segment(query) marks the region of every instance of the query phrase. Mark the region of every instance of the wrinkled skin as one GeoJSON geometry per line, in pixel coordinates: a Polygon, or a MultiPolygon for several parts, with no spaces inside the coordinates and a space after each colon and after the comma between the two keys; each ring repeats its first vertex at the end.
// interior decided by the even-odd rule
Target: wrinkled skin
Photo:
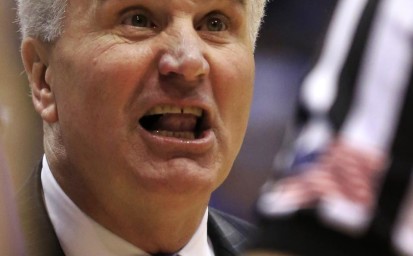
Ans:
{"type": "MultiPolygon", "coordinates": [[[[46,44],[32,38],[24,39],[22,52],[33,93],[34,106],[45,122],[45,151],[51,169],[61,187],[80,208],[110,230],[148,251],[156,251],[160,248],[176,248],[183,245],[196,227],[206,208],[210,195],[225,179],[239,150],[245,133],[252,95],[254,73],[253,46],[249,37],[247,7],[236,0],[179,0],[157,1],[148,0],[98,1],[71,0],[68,5],[63,34],[54,44],[46,44]],[[206,128],[197,139],[189,140],[155,134],[142,127],[138,122],[149,110],[160,105],[170,105],[178,107],[196,107],[202,109],[206,128]],[[163,232],[171,222],[175,222],[177,241],[158,242],[151,238],[149,230],[157,229],[159,233],[153,235],[162,240],[163,232]],[[141,233],[146,233],[145,239],[136,234],[136,226],[140,226],[141,233]],[[181,223],[182,216],[187,216],[188,221],[181,223]],[[125,216],[135,216],[125,223],[125,216]],[[162,211],[168,212],[168,218],[164,218],[162,211]]],[[[181,122],[177,116],[176,122],[181,122]]]]}

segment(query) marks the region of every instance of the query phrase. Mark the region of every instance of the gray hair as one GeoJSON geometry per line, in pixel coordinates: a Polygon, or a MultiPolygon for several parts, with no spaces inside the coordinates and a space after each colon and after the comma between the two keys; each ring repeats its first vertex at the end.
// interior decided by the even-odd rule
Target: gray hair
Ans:
{"type": "Polygon", "coordinates": [[[259,30],[263,21],[263,18],[265,13],[265,9],[266,3],[270,0],[250,0],[250,8],[251,8],[250,12],[252,16],[252,26],[250,29],[250,37],[255,46],[256,41],[258,36],[259,30]]]}
{"type": "Polygon", "coordinates": [[[53,42],[63,33],[63,21],[67,4],[67,0],[17,0],[18,15],[18,19],[20,26],[20,31],[23,38],[30,37],[38,38],[45,42],[53,42]]]}
{"type": "MultiPolygon", "coordinates": [[[[18,19],[20,26],[20,31],[23,38],[28,37],[33,37],[38,38],[45,42],[52,42],[58,39],[63,32],[63,20],[65,16],[65,11],[69,0],[16,0],[18,9],[18,19]]],[[[252,16],[252,26],[250,29],[250,34],[251,40],[255,43],[262,20],[264,15],[264,11],[267,0],[249,0],[249,11],[252,16]]]]}

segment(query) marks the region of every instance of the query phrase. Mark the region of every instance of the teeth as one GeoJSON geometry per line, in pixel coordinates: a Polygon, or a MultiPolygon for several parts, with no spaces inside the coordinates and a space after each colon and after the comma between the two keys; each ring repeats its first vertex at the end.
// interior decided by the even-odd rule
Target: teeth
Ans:
{"type": "Polygon", "coordinates": [[[146,116],[152,115],[167,114],[192,114],[198,117],[202,117],[202,109],[195,107],[186,107],[182,108],[174,106],[168,105],[165,105],[161,106],[157,106],[148,111],[145,115],[146,116]]]}
{"type": "Polygon", "coordinates": [[[187,114],[192,114],[198,117],[201,117],[202,115],[202,111],[203,113],[202,109],[194,107],[187,107],[182,109],[182,113],[187,114]]]}
{"type": "Polygon", "coordinates": [[[179,139],[194,140],[195,138],[195,136],[193,132],[177,132],[165,131],[161,131],[157,130],[152,132],[153,133],[160,136],[168,137],[181,138],[179,139]]]}

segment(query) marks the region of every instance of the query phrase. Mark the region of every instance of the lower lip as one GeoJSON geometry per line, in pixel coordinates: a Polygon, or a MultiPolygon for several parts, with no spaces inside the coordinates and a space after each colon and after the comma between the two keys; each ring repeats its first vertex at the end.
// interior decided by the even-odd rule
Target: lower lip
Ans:
{"type": "Polygon", "coordinates": [[[192,140],[187,140],[178,138],[162,136],[152,133],[146,130],[140,126],[138,126],[138,129],[143,138],[146,142],[148,146],[159,152],[171,151],[171,150],[175,153],[179,153],[202,154],[208,152],[214,145],[216,138],[215,134],[212,129],[207,130],[202,133],[201,138],[192,140]]]}

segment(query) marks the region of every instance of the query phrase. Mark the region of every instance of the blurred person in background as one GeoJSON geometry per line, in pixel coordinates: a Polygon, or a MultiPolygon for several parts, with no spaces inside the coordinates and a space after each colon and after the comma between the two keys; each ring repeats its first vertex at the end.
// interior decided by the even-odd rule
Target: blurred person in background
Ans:
{"type": "Polygon", "coordinates": [[[26,111],[26,106],[30,107],[30,101],[27,96],[27,87],[22,82],[20,75],[23,68],[18,65],[18,43],[15,36],[15,31],[13,24],[14,14],[12,6],[12,1],[6,0],[0,3],[0,48],[0,87],[0,255],[17,256],[26,255],[23,249],[23,242],[22,235],[18,218],[16,200],[16,184],[21,183],[25,176],[22,170],[28,167],[24,163],[29,156],[33,153],[33,147],[30,146],[32,136],[31,132],[34,126],[32,120],[28,115],[26,111]],[[18,100],[18,95],[26,95],[18,100]]]}
{"type": "Polygon", "coordinates": [[[9,255],[11,256],[24,255],[23,246],[23,241],[18,218],[14,191],[9,169],[7,167],[2,145],[3,131],[5,124],[5,111],[0,106],[0,251],[2,255],[9,255]]]}
{"type": "Polygon", "coordinates": [[[294,255],[344,255],[413,255],[413,185],[412,181],[413,151],[413,0],[343,0],[338,2],[322,51],[314,67],[304,81],[301,90],[296,121],[275,161],[276,177],[265,185],[257,206],[263,231],[250,255],[277,255],[283,253],[294,255]]]}
{"type": "Polygon", "coordinates": [[[0,38],[0,60],[0,103],[6,115],[7,125],[4,125],[2,132],[2,139],[4,154],[10,170],[13,187],[19,187],[27,178],[28,172],[39,159],[43,151],[41,143],[41,121],[33,109],[30,97],[29,98],[30,91],[23,73],[24,69],[20,61],[19,46],[19,41],[15,13],[16,9],[13,0],[3,0],[0,4],[0,32],[2,36],[0,38]]]}
{"type": "Polygon", "coordinates": [[[235,255],[248,241],[251,226],[243,221],[208,207],[210,195],[226,178],[242,143],[246,128],[253,91],[255,42],[265,7],[265,0],[179,0],[163,1],[141,0],[124,1],[116,0],[61,0],[57,1],[19,0],[18,7],[22,38],[22,57],[32,93],[33,106],[43,120],[45,156],[19,194],[22,207],[22,217],[29,255],[157,255],[161,253],[184,256],[214,256],[235,255]]]}

